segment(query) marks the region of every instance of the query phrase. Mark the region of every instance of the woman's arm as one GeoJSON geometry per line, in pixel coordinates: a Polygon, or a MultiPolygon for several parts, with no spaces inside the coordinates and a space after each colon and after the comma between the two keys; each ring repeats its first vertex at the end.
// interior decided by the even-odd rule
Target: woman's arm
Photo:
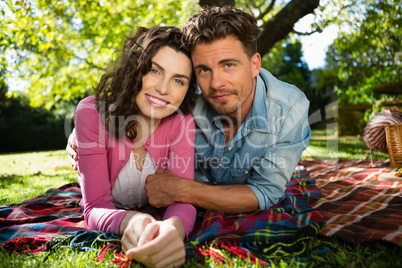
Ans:
{"type": "Polygon", "coordinates": [[[98,112],[95,107],[95,97],[88,97],[80,102],[77,108],[76,119],[76,136],[79,158],[78,163],[79,181],[83,196],[81,203],[84,207],[84,217],[87,224],[92,229],[108,232],[119,233],[120,222],[127,213],[125,210],[119,210],[114,206],[111,194],[111,184],[109,176],[110,172],[109,167],[107,151],[108,141],[109,137],[106,131],[104,124],[100,121],[98,112]]]}

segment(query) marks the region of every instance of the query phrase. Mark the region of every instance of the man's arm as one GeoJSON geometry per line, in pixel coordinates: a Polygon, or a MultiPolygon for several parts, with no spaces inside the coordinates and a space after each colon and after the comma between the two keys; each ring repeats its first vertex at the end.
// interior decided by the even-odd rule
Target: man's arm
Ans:
{"type": "Polygon", "coordinates": [[[295,168],[301,157],[303,151],[307,148],[311,136],[311,132],[308,121],[308,115],[309,103],[304,95],[300,95],[290,107],[289,112],[282,116],[283,119],[277,121],[278,127],[281,131],[277,137],[276,143],[268,147],[263,156],[253,164],[253,169],[250,176],[247,180],[247,184],[253,191],[259,201],[259,209],[265,210],[278,203],[285,193],[286,185],[290,180],[295,168]]]}
{"type": "Polygon", "coordinates": [[[253,191],[247,185],[230,185],[220,186],[201,183],[184,178],[180,178],[171,172],[164,170],[159,170],[156,174],[148,176],[145,187],[147,194],[149,203],[154,206],[159,207],[164,207],[176,202],[183,203],[187,203],[207,209],[220,211],[228,213],[232,213],[248,211],[258,209],[258,201],[253,191]]]}
{"type": "MultiPolygon", "coordinates": [[[[74,128],[68,139],[68,142],[66,148],[67,153],[69,161],[71,165],[74,170],[78,170],[78,150],[77,145],[75,132],[75,128],[74,128]]],[[[75,115],[74,117],[74,123],[75,121],[75,115]]]]}

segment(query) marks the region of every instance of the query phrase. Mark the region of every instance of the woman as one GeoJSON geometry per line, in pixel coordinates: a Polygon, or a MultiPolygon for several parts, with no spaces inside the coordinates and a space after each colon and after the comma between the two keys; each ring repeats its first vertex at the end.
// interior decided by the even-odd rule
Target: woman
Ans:
{"type": "Polygon", "coordinates": [[[196,86],[189,53],[181,47],[181,31],[174,27],[156,27],[151,29],[140,28],[135,35],[126,39],[119,59],[115,67],[109,72],[103,75],[95,90],[95,95],[82,100],[77,107],[76,120],[76,136],[79,158],[78,162],[79,180],[83,195],[81,204],[84,208],[85,221],[90,228],[122,235],[122,248],[126,255],[148,266],[159,266],[180,265],[184,263],[185,255],[183,239],[191,232],[195,221],[196,209],[190,204],[175,204],[167,208],[162,221],[157,221],[150,215],[137,210],[147,203],[146,193],[144,187],[146,177],[161,168],[168,169],[182,177],[194,178],[194,148],[195,126],[190,111],[192,107],[196,86]]]}

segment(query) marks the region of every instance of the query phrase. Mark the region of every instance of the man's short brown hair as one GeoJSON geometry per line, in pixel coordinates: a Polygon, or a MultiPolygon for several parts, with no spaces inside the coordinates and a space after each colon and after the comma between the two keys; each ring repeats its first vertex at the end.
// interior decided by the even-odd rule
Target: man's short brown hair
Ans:
{"type": "Polygon", "coordinates": [[[257,39],[260,33],[260,29],[258,28],[256,19],[250,14],[240,9],[229,6],[223,7],[215,7],[204,9],[200,11],[191,17],[183,29],[183,42],[186,48],[192,52],[197,44],[210,43],[220,39],[223,39],[229,36],[233,36],[239,40],[242,44],[245,52],[250,58],[257,52],[257,39]]]}

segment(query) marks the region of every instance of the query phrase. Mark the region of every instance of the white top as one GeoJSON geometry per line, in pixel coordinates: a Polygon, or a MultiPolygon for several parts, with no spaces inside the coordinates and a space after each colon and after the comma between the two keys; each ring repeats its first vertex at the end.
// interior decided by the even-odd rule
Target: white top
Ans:
{"type": "Polygon", "coordinates": [[[137,168],[133,152],[131,152],[129,161],[125,165],[120,172],[116,180],[111,193],[113,200],[114,205],[118,208],[124,209],[128,210],[141,207],[148,204],[148,202],[145,189],[144,189],[146,178],[149,175],[155,173],[155,169],[152,158],[148,152],[144,160],[144,163],[142,171],[137,170],[137,168]]]}

